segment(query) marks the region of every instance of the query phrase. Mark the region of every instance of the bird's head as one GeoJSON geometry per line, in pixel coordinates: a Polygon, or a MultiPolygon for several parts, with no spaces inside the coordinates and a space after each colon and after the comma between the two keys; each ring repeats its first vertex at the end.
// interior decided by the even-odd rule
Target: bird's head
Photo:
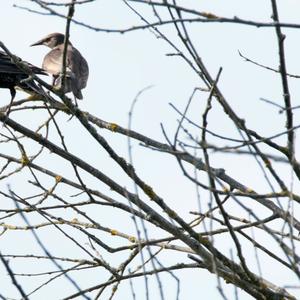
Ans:
{"type": "MultiPolygon", "coordinates": [[[[31,45],[31,46],[44,45],[52,49],[53,48],[64,43],[64,38],[65,38],[64,34],[58,33],[52,33],[50,34],[38,41],[32,44],[31,45]]],[[[69,40],[69,44],[71,44],[70,42],[69,40]]]]}

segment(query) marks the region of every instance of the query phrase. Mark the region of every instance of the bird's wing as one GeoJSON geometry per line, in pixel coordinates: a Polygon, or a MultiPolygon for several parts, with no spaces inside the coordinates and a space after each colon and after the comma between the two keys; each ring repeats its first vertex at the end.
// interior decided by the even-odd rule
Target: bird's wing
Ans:
{"type": "MultiPolygon", "coordinates": [[[[0,71],[1,73],[14,74],[25,74],[26,76],[26,73],[17,66],[5,52],[1,51],[0,52],[0,71]]],[[[16,56],[17,59],[31,69],[31,71],[37,74],[46,74],[45,71],[25,61],[23,61],[18,57],[16,56]]]]}
{"type": "Polygon", "coordinates": [[[0,72],[3,73],[16,74],[25,73],[19,69],[11,60],[11,59],[6,53],[1,51],[0,54],[0,72]]]}
{"type": "Polygon", "coordinates": [[[86,87],[87,82],[89,74],[89,70],[87,62],[76,48],[72,47],[68,52],[68,66],[74,75],[78,89],[82,89],[86,87]]]}

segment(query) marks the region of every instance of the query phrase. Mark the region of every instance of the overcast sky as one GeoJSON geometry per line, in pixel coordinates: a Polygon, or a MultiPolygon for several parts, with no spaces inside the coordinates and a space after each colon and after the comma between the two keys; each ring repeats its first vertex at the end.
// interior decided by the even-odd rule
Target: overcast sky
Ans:
{"type": "MultiPolygon", "coordinates": [[[[90,69],[90,75],[87,87],[82,91],[84,98],[79,104],[80,109],[88,111],[102,119],[128,127],[128,112],[137,93],[148,86],[153,86],[141,95],[135,107],[133,118],[133,129],[158,140],[165,142],[160,126],[162,122],[168,134],[173,135],[179,116],[170,106],[170,101],[182,111],[195,87],[204,87],[197,76],[180,57],[166,55],[175,52],[166,43],[147,30],[135,31],[124,34],[97,32],[72,23],[70,39],[88,61],[90,69]]],[[[278,108],[271,106],[259,99],[265,98],[282,105],[282,92],[279,76],[248,63],[239,56],[238,52],[258,62],[274,68],[278,67],[278,53],[275,32],[273,28],[259,28],[242,25],[203,23],[188,25],[193,40],[203,61],[213,76],[217,74],[219,68],[223,67],[219,86],[241,118],[247,118],[247,125],[265,136],[276,134],[284,129],[285,120],[284,115],[278,113],[278,108]]],[[[50,50],[44,47],[30,47],[29,45],[52,32],[65,32],[65,20],[58,17],[36,14],[13,6],[14,4],[37,10],[41,9],[30,1],[23,0],[2,0],[0,12],[0,40],[15,54],[35,65],[41,66],[44,55],[50,50]]],[[[197,209],[194,186],[190,183],[182,183],[182,175],[173,160],[139,147],[138,143],[134,143],[133,154],[137,171],[156,188],[160,190],[162,196],[186,217],[190,217],[189,211],[197,209]],[[189,206],[185,201],[191,201],[189,206]]],[[[100,28],[115,29],[129,28],[142,22],[121,0],[99,0],[94,3],[78,6],[75,12],[75,19],[100,28]]],[[[226,17],[236,16],[245,19],[258,21],[271,22],[271,10],[270,1],[255,0],[249,1],[234,0],[218,1],[204,1],[184,0],[177,3],[186,6],[194,7],[199,10],[226,17]]],[[[67,121],[68,117],[61,116],[65,136],[72,153],[84,156],[86,160],[96,164],[104,172],[117,179],[122,178],[124,186],[128,185],[132,189],[129,182],[118,168],[112,167],[109,157],[104,152],[99,156],[94,148],[95,144],[75,120],[67,121]]],[[[194,272],[182,271],[181,299],[220,299],[216,288],[217,280],[206,271],[194,272]],[[203,291],[202,295],[195,295],[199,290],[203,291]]],[[[249,160],[243,159],[237,163],[229,156],[215,155],[212,162],[213,167],[223,168],[233,177],[237,176],[244,183],[251,181],[251,186],[259,191],[263,191],[269,184],[261,180],[262,176],[257,176],[259,168],[254,163],[249,165],[249,160]],[[247,168],[247,172],[241,172],[241,168],[247,168]]],[[[300,74],[300,31],[295,29],[284,29],[286,36],[286,48],[288,72],[294,74],[300,74]]],[[[21,253],[35,251],[35,247],[26,243],[26,236],[17,241],[12,235],[4,239],[0,239],[0,248],[3,253],[21,253]]],[[[279,5],[279,12],[282,22],[299,23],[300,2],[295,0],[280,0],[279,5]]],[[[228,121],[221,122],[222,109],[217,109],[211,114],[210,129],[220,134],[238,138],[238,133],[234,131],[232,123],[228,121]]],[[[101,132],[121,155],[127,158],[127,140],[105,131],[101,132]]],[[[29,127],[38,124],[44,117],[43,113],[37,111],[32,114],[17,113],[11,115],[29,127]]],[[[121,219],[103,213],[99,215],[100,222],[113,224],[117,227],[128,226],[128,230],[134,232],[133,224],[128,224],[128,219],[121,219]]],[[[0,292],[8,295],[17,300],[17,294],[0,266],[0,292]]],[[[1,182],[1,189],[6,190],[8,183],[22,193],[30,193],[28,186],[23,185],[22,177],[1,182]]],[[[63,293],[58,289],[52,290],[51,286],[43,290],[52,294],[37,294],[29,299],[59,299],[63,293]]],[[[293,105],[299,104],[300,87],[299,80],[290,80],[293,105]]],[[[205,99],[206,95],[199,95],[199,104],[195,104],[189,116],[198,122],[201,120],[201,100],[205,99]]],[[[166,300],[174,299],[175,295],[173,278],[163,276],[166,290],[170,293],[166,300]]],[[[115,299],[130,299],[129,284],[124,284],[115,299]]],[[[266,275],[279,284],[284,273],[277,274],[271,265],[266,275]]],[[[172,28],[166,26],[161,29],[180,46],[180,43],[172,28]]],[[[146,18],[153,19],[152,11],[139,5],[134,5],[146,18]]],[[[9,90],[0,89],[0,96],[2,105],[9,103],[9,90]]],[[[139,300],[144,298],[142,279],[135,286],[139,300]]],[[[73,288],[62,281],[61,286],[64,295],[74,292],[73,288]]],[[[280,165],[284,178],[290,178],[291,172],[280,165]]],[[[233,299],[233,287],[225,287],[230,299],[233,299]]],[[[251,298],[241,292],[239,300],[247,300],[251,298]]],[[[90,186],[98,186],[97,182],[89,179],[90,186]]],[[[108,187],[100,186],[105,192],[110,193],[108,187]]],[[[19,92],[16,99],[20,99],[25,95],[19,92]]],[[[11,148],[4,146],[5,150],[9,154],[11,148]]],[[[28,290],[33,287],[28,279],[28,290]]],[[[294,118],[297,126],[300,119],[294,118]]],[[[68,254],[69,249],[61,250],[68,254]]],[[[64,7],[61,12],[66,13],[64,7]]],[[[295,190],[300,188],[295,185],[295,190]]]]}

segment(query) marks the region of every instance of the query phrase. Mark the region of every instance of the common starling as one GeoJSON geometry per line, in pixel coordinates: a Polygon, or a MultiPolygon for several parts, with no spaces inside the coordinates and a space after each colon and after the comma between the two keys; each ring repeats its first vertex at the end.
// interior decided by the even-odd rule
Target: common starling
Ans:
{"type": "MultiPolygon", "coordinates": [[[[74,47],[69,40],[66,55],[66,68],[64,88],[64,93],[72,92],[77,100],[83,98],[81,91],[81,89],[85,88],[86,86],[89,74],[89,70],[87,62],[83,57],[79,51],[74,47]]],[[[63,88],[62,87],[63,58],[64,46],[64,42],[65,36],[60,33],[52,33],[35,43],[30,46],[43,45],[48,46],[51,50],[44,58],[42,68],[49,73],[53,75],[53,86],[59,89],[63,88]]]]}
{"type": "MultiPolygon", "coordinates": [[[[16,94],[15,88],[18,87],[25,91],[29,93],[34,93],[39,89],[32,79],[30,79],[30,75],[25,72],[13,62],[9,55],[2,51],[0,51],[0,88],[6,88],[10,90],[11,96],[11,104],[16,94]]],[[[35,74],[48,75],[45,71],[25,61],[23,61],[18,57],[16,57],[19,61],[26,65],[30,70],[32,72],[35,74]]]]}

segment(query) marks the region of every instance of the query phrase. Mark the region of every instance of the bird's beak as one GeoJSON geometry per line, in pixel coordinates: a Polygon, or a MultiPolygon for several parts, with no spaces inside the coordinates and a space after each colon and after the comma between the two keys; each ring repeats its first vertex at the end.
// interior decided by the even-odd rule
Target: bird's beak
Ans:
{"type": "Polygon", "coordinates": [[[40,40],[30,45],[31,46],[43,45],[44,41],[44,39],[43,39],[41,40],[40,40]]]}

